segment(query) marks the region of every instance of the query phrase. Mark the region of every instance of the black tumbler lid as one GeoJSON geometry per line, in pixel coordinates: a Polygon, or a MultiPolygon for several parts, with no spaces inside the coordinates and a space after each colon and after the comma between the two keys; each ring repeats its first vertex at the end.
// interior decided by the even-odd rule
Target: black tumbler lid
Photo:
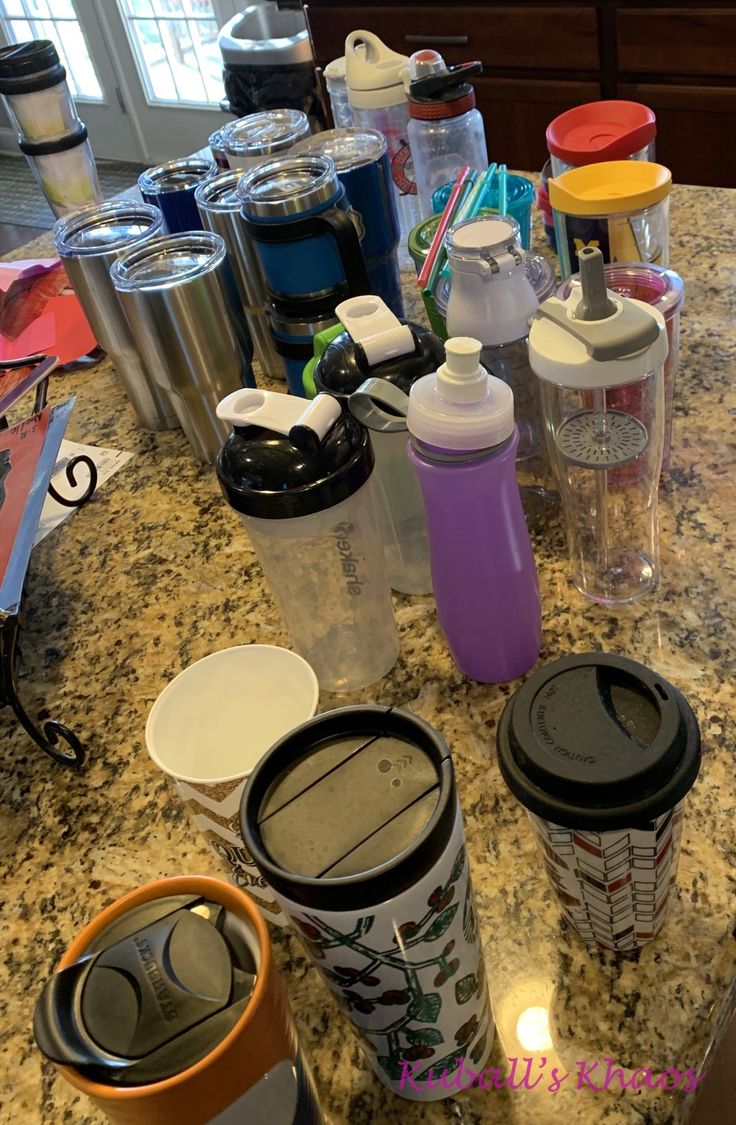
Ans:
{"type": "Polygon", "coordinates": [[[309,515],[332,507],[356,492],[369,478],[374,466],[374,457],[367,429],[339,408],[334,399],[322,394],[310,402],[275,392],[246,389],[231,393],[218,407],[218,416],[234,426],[216,459],[216,471],[223,493],[230,506],[242,514],[265,519],[282,519],[309,515]]]}
{"type": "Polygon", "coordinates": [[[66,73],[53,42],[49,40],[33,40],[21,43],[13,44],[0,48],[0,93],[7,94],[29,93],[54,86],[65,79],[66,73]]]}
{"type": "Polygon", "coordinates": [[[345,330],[331,341],[314,367],[314,380],[316,389],[343,399],[351,395],[369,378],[381,378],[395,385],[408,395],[412,385],[420,378],[436,371],[446,358],[443,342],[427,328],[419,324],[402,319],[400,323],[408,327],[413,338],[414,350],[407,353],[371,364],[363,346],[345,330]]]}
{"type": "Polygon", "coordinates": [[[510,699],[501,716],[496,740],[501,772],[511,791],[527,809],[561,826],[600,830],[626,827],[654,819],[682,799],[694,783],[700,764],[700,731],[693,711],[681,693],[653,670],[626,657],[598,652],[566,656],[537,670],[510,699]]]}
{"type": "Polygon", "coordinates": [[[292,900],[313,909],[338,910],[364,909],[397,896],[421,878],[440,858],[450,839],[457,811],[456,790],[449,748],[437,730],[408,711],[375,705],[364,705],[328,711],[294,729],[271,748],[252,772],[241,801],[240,822],[246,844],[269,885],[292,900]]]}
{"type": "Polygon", "coordinates": [[[256,980],[256,962],[243,934],[224,907],[196,895],[178,895],[155,899],[132,909],[101,932],[77,962],[51,976],[36,1004],[33,1032],[40,1050],[55,1063],[74,1067],[93,1080],[122,1087],[156,1082],[188,1068],[209,1053],[228,1033],[245,1010],[256,980]]]}

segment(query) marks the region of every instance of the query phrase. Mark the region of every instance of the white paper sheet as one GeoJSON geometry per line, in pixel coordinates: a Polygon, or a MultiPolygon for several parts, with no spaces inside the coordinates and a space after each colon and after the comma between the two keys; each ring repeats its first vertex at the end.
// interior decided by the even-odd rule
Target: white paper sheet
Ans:
{"type": "MultiPolygon", "coordinates": [[[[65,467],[72,458],[83,454],[89,457],[96,465],[98,474],[97,489],[134,456],[130,452],[80,444],[66,440],[62,441],[51,482],[60,494],[66,496],[77,496],[82,494],[89,477],[88,470],[83,463],[75,471],[78,483],[77,488],[72,488],[66,477],[65,467]]],[[[34,546],[42,540],[63,521],[73,515],[77,509],[65,507],[54,500],[51,496],[47,494],[34,540],[34,546]]]]}

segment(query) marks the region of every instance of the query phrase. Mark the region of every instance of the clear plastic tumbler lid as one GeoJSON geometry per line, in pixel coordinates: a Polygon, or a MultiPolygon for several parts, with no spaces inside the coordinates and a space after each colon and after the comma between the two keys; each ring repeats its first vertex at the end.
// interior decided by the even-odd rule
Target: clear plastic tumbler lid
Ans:
{"type": "Polygon", "coordinates": [[[322,204],[330,204],[341,190],[334,161],[328,155],[316,153],[302,156],[290,156],[259,164],[243,175],[239,183],[238,192],[245,215],[249,217],[268,218],[286,217],[307,212],[322,204]]]}
{"type": "Polygon", "coordinates": [[[162,194],[179,190],[189,189],[198,184],[204,179],[208,179],[216,175],[218,170],[213,161],[205,158],[193,157],[173,160],[147,170],[140,175],[138,185],[142,193],[150,195],[162,194]]]}
{"type": "Polygon", "coordinates": [[[338,128],[311,135],[299,143],[295,149],[295,154],[324,153],[333,159],[338,173],[352,170],[379,160],[387,150],[387,143],[383,134],[376,130],[352,128],[338,128]]]}
{"type": "Polygon", "coordinates": [[[225,243],[219,235],[208,231],[164,235],[147,240],[140,246],[122,255],[111,267],[111,278],[116,289],[126,291],[167,288],[190,281],[216,268],[226,257],[225,243]]]}
{"type": "Polygon", "coordinates": [[[77,257],[101,255],[126,247],[131,248],[143,240],[160,233],[163,227],[163,217],[161,211],[153,205],[121,200],[88,206],[57,222],[53,233],[57,252],[63,257],[77,257]]]}
{"type": "Polygon", "coordinates": [[[128,910],[99,933],[76,962],[52,975],[37,1003],[33,1030],[41,1051],[57,1063],[75,1067],[90,1079],[112,1086],[129,1087],[154,1083],[179,1073],[206,1056],[232,1029],[241,1018],[252,994],[258,967],[253,952],[242,931],[242,923],[235,922],[225,907],[193,893],[154,899],[128,910]]]}
{"type": "Polygon", "coordinates": [[[247,158],[269,155],[287,150],[310,133],[311,129],[307,116],[301,111],[290,109],[274,109],[249,115],[228,124],[222,131],[222,140],[225,150],[235,156],[247,158]]]}
{"type": "Polygon", "coordinates": [[[200,208],[209,211],[240,211],[241,202],[236,188],[243,174],[241,170],[222,173],[198,186],[195,193],[195,201],[200,208]]]}

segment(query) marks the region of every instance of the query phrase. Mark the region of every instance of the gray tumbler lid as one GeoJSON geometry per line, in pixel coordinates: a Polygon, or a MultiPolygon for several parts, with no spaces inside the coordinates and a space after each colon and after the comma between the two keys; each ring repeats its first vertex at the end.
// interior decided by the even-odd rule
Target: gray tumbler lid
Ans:
{"type": "Polygon", "coordinates": [[[243,212],[247,218],[282,218],[300,215],[322,205],[327,205],[334,201],[342,189],[339,183],[334,162],[329,156],[322,154],[310,154],[302,156],[290,156],[258,164],[242,176],[238,190],[243,212]]]}
{"type": "Polygon", "coordinates": [[[315,909],[346,910],[366,908],[399,895],[425,874],[441,856],[449,840],[456,815],[456,790],[449,748],[435,728],[407,711],[372,704],[329,711],[295,729],[273,746],[252,772],[241,802],[241,826],[248,848],[269,884],[290,899],[315,909]]]}
{"type": "Polygon", "coordinates": [[[298,141],[310,133],[310,126],[308,118],[302,111],[284,108],[258,112],[229,123],[222,131],[222,142],[226,152],[241,157],[267,156],[288,150],[298,141]]]}
{"type": "Polygon", "coordinates": [[[167,288],[187,282],[217,268],[226,256],[225,243],[219,235],[208,231],[198,231],[166,235],[146,240],[143,244],[124,253],[112,265],[110,275],[116,289],[124,291],[167,288]]]}
{"type": "Polygon", "coordinates": [[[700,762],[700,735],[697,721],[687,701],[675,687],[648,667],[622,656],[597,652],[566,656],[539,669],[512,695],[502,714],[497,733],[499,765],[507,785],[524,807],[558,825],[599,831],[630,826],[649,821],[674,807],[685,796],[697,778],[700,762]]]}
{"type": "Polygon", "coordinates": [[[123,914],[99,934],[76,962],[54,974],[45,986],[34,1012],[34,1034],[40,1050],[56,1063],[75,1067],[89,1078],[109,1085],[132,1086],[156,1082],[182,1071],[204,1057],[231,1031],[247,1007],[256,979],[257,966],[239,920],[235,921],[224,907],[194,894],[156,898],[123,914]]]}
{"type": "Polygon", "coordinates": [[[331,157],[339,173],[352,170],[379,160],[387,150],[387,143],[383,134],[376,130],[353,128],[336,128],[308,136],[295,147],[294,154],[323,153],[331,157]]]}
{"type": "Polygon", "coordinates": [[[127,200],[121,200],[87,206],[58,221],[54,229],[55,246],[61,257],[79,257],[104,255],[123,248],[131,248],[145,239],[160,233],[164,224],[161,211],[153,205],[127,200]]]}

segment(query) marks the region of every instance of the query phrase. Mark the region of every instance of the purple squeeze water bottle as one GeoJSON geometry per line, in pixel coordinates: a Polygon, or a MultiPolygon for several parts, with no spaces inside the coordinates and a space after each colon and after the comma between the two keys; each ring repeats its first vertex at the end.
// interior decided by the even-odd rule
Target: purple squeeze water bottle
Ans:
{"type": "Polygon", "coordinates": [[[507,682],[526,673],[538,659],[541,641],[541,608],[536,569],[516,479],[516,453],[519,437],[514,420],[513,392],[506,383],[488,374],[479,362],[481,343],[467,336],[446,341],[446,361],[435,374],[426,375],[411,386],[407,418],[411,442],[409,456],[417,471],[427,516],[432,578],[438,616],[457,666],[470,679],[491,683],[507,682]]]}

